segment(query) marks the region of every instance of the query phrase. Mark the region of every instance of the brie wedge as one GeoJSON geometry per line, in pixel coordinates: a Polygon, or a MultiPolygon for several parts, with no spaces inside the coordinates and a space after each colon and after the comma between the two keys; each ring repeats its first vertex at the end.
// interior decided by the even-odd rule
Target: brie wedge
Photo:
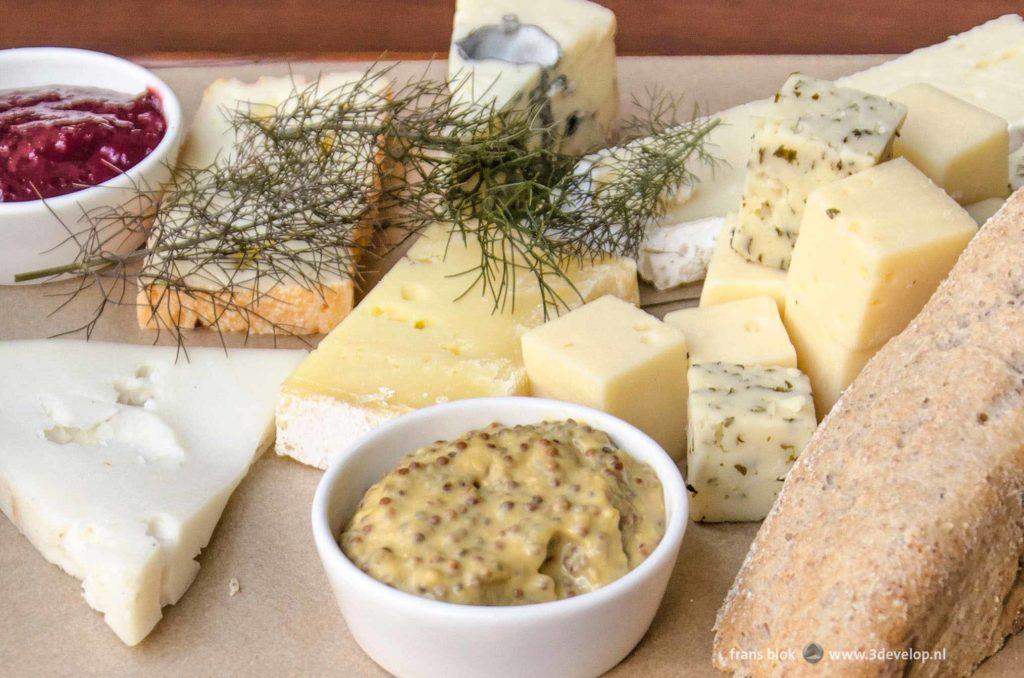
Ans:
{"type": "Polygon", "coordinates": [[[227,501],[259,453],[271,443],[274,401],[280,384],[306,353],[302,351],[195,348],[179,359],[176,348],[74,341],[41,340],[0,342],[0,449],[0,509],[47,559],[81,581],[86,602],[104,615],[105,621],[123,642],[133,646],[147,636],[162,616],[161,607],[178,602],[200,569],[195,559],[208,542],[227,501]]]}

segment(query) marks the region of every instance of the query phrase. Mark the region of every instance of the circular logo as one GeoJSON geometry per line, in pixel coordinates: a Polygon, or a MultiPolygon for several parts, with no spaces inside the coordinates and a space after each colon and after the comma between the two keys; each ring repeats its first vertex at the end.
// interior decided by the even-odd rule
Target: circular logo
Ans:
{"type": "Polygon", "coordinates": [[[811,664],[817,664],[823,657],[823,648],[819,645],[813,642],[804,647],[803,656],[806,661],[811,664]]]}

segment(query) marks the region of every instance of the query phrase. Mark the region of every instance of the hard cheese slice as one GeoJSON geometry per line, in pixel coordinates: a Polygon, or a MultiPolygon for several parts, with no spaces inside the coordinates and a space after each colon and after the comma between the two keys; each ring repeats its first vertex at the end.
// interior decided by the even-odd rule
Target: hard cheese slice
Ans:
{"type": "Polygon", "coordinates": [[[187,362],[174,348],[70,341],[41,340],[0,343],[0,451],[0,509],[48,560],[82,581],[86,602],[104,615],[105,621],[126,645],[139,644],[161,618],[161,607],[178,601],[200,570],[195,558],[207,543],[228,499],[257,456],[271,442],[273,405],[279,385],[304,355],[303,351],[190,349],[187,362]]]}
{"type": "MultiPolygon", "coordinates": [[[[515,281],[514,307],[495,308],[494,297],[475,282],[481,255],[476,240],[449,239],[449,228],[440,224],[425,231],[406,256],[389,271],[346,320],[330,333],[284,384],[277,411],[278,452],[324,469],[331,458],[361,435],[400,413],[446,401],[471,397],[528,394],[528,383],[520,349],[520,336],[545,320],[538,283],[530,272],[520,272],[515,281]]],[[[636,303],[638,295],[635,264],[629,259],[611,258],[566,270],[574,286],[550,276],[546,281],[571,308],[609,293],[636,303]]]]}

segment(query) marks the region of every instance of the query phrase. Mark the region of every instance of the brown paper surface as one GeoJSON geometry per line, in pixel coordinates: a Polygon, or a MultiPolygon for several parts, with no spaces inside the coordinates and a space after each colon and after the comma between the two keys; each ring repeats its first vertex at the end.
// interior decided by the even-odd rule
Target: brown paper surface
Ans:
{"type": "MultiPolygon", "coordinates": [[[[164,608],[164,617],[147,639],[134,648],[125,647],[82,599],[79,582],[44,560],[7,520],[0,518],[0,676],[212,675],[379,675],[383,673],[355,644],[340,616],[314,548],[309,522],[310,503],[321,472],[269,453],[258,461],[232,497],[209,545],[200,556],[201,571],[178,605],[164,608]],[[229,580],[238,579],[241,592],[229,597],[229,580]]],[[[713,619],[759,525],[697,525],[690,523],[668,591],[648,635],[612,674],[655,676],[714,675],[710,661],[713,619]]],[[[797,70],[829,79],[881,62],[875,56],[777,57],[743,56],[739,57],[620,58],[620,86],[625,110],[631,95],[657,83],[711,111],[770,95],[789,73],[797,70]]],[[[88,318],[95,295],[50,318],[67,282],[23,287],[0,287],[0,339],[46,337],[76,327],[88,318]]],[[[365,67],[363,63],[318,63],[206,64],[194,67],[157,69],[178,95],[190,120],[206,84],[220,76],[252,79],[261,74],[305,73],[365,67]]],[[[142,343],[169,343],[172,338],[137,329],[131,307],[110,310],[94,331],[93,339],[142,343]]],[[[1007,648],[981,667],[979,675],[1012,675],[1024,657],[1024,640],[1012,639],[1007,648]]],[[[657,315],[694,301],[698,285],[667,293],[644,290],[644,304],[657,315]]],[[[219,343],[215,334],[199,331],[188,337],[192,345],[219,343]]],[[[256,338],[249,346],[272,346],[272,339],[256,338]]],[[[423,67],[402,65],[401,72],[410,75],[423,67]]],[[[279,345],[296,346],[296,340],[284,340],[279,345]]]]}

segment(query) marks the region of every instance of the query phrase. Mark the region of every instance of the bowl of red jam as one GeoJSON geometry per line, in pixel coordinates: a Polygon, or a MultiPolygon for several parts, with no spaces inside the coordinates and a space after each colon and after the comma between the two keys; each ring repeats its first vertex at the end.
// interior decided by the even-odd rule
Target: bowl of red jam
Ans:
{"type": "Polygon", "coordinates": [[[14,284],[16,274],[59,267],[73,262],[82,248],[71,235],[100,234],[108,251],[122,254],[138,247],[145,238],[145,216],[150,214],[163,186],[169,181],[182,136],[182,112],[175,93],[151,71],[125,60],[103,53],[61,48],[0,49],[0,284],[14,284]]]}

